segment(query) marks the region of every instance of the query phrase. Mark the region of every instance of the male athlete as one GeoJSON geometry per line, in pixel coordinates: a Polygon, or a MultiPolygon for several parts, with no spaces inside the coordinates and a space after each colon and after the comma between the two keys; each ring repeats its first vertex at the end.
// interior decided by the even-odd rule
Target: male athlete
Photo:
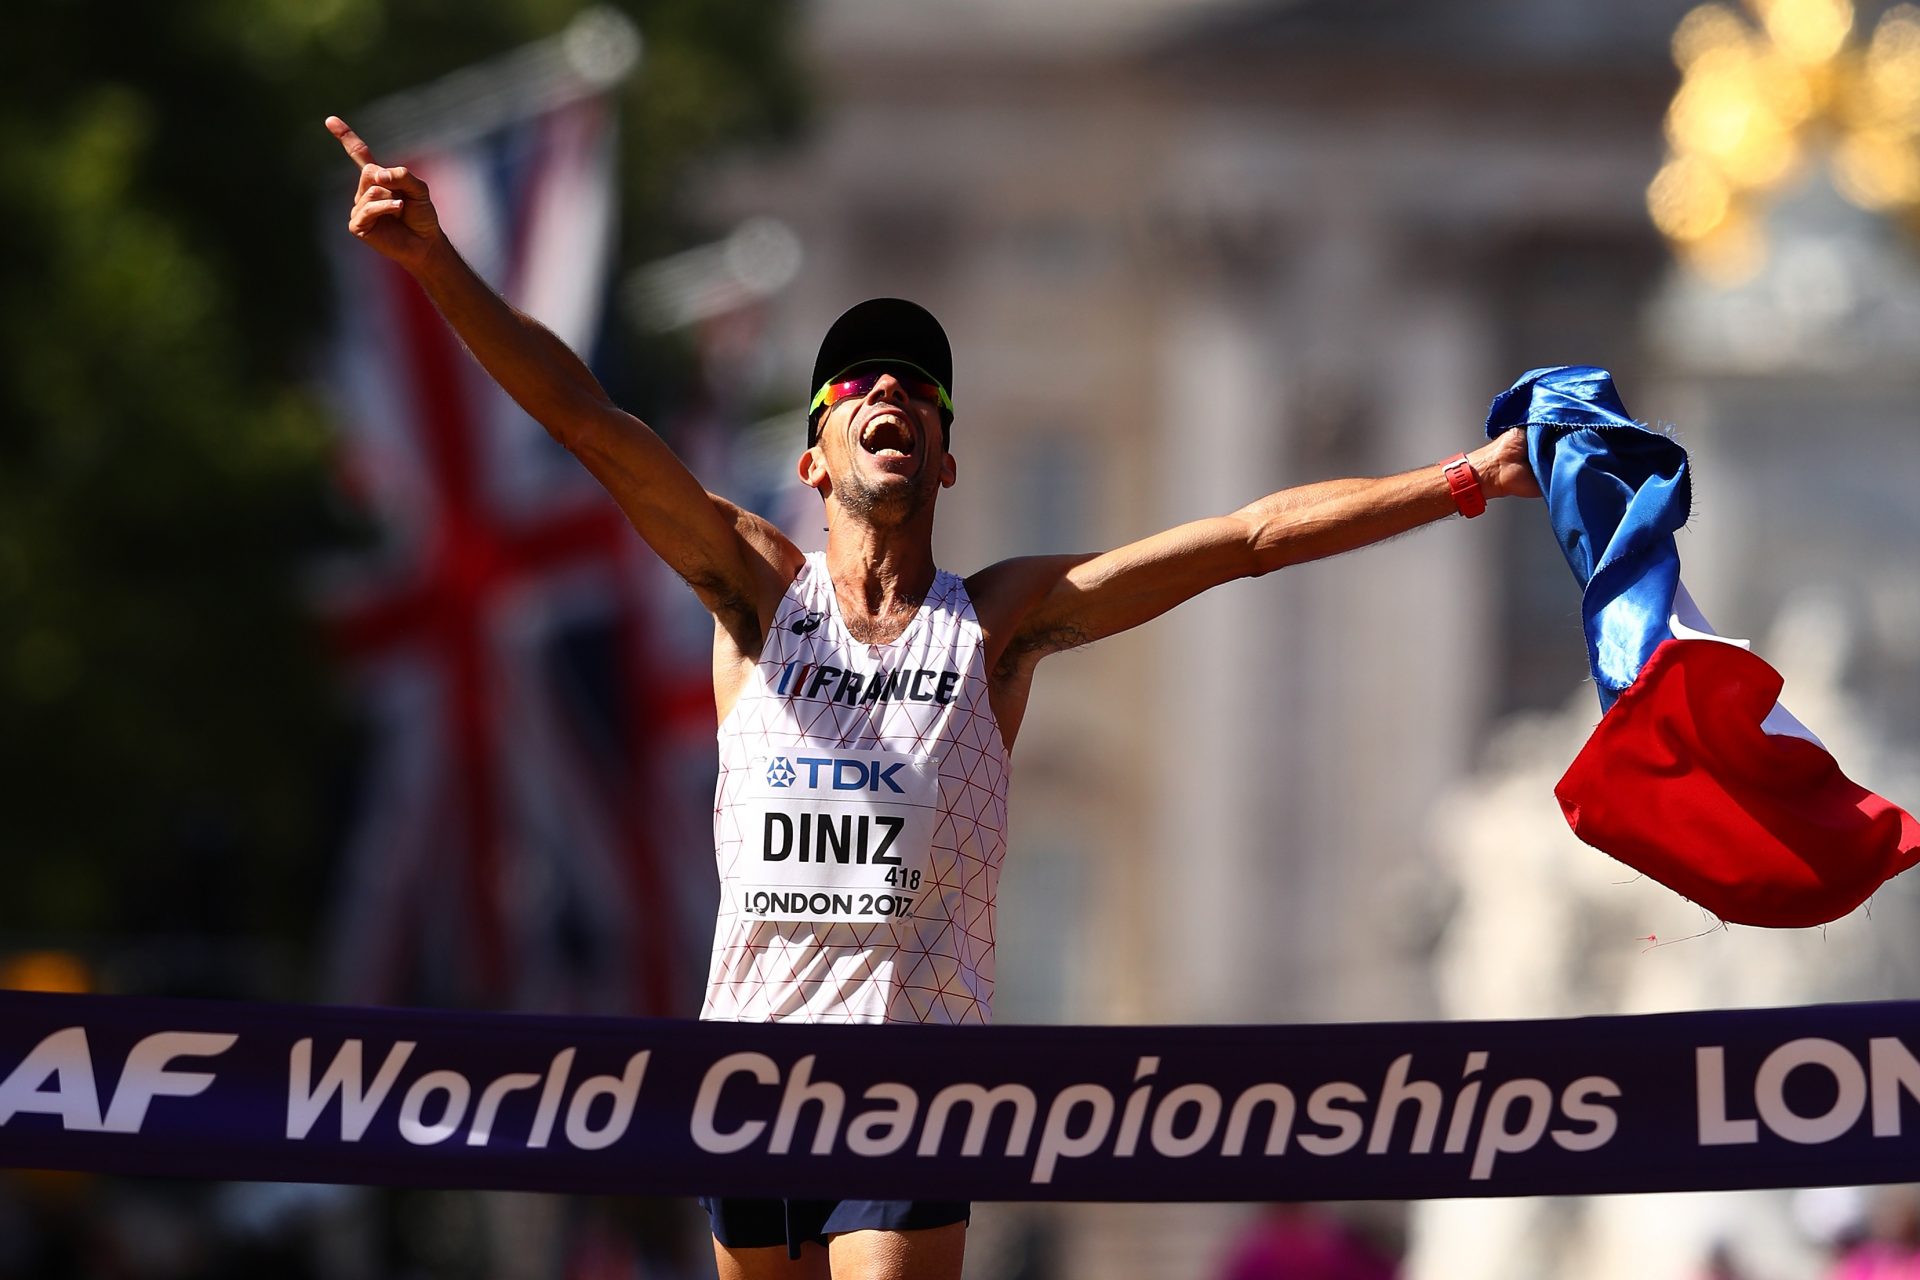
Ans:
{"type": "MultiPolygon", "coordinates": [[[[712,658],[721,761],[714,834],[723,894],[703,1018],[746,1021],[987,1023],[993,984],[992,907],[1005,844],[1008,761],[1042,657],[1134,627],[1213,586],[1368,545],[1460,511],[1475,516],[1490,496],[1539,495],[1517,430],[1443,465],[1386,478],[1336,480],[1304,486],[1101,553],[1011,559],[962,578],[936,568],[930,542],[939,492],[955,483],[951,353],[939,323],[913,303],[881,298],[855,306],[829,328],[815,365],[800,480],[824,499],[827,550],[806,556],[773,525],[706,491],[651,429],[612,403],[581,361],[544,327],[510,307],[470,270],[441,231],[425,183],[404,169],[383,167],[341,119],[326,124],[361,171],[348,229],[412,274],[491,376],[605,485],[647,544],[693,588],[716,622],[712,658]]],[[[958,1280],[969,1208],[965,1203],[708,1200],[721,1280],[841,1277],[958,1280]]]]}

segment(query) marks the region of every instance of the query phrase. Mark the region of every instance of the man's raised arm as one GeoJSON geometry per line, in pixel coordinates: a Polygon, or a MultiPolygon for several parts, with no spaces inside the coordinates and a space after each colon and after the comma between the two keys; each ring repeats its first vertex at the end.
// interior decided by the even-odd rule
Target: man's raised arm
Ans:
{"type": "MultiPolygon", "coordinates": [[[[989,634],[997,674],[1004,680],[1028,673],[1040,657],[1138,626],[1213,586],[1371,545],[1450,515],[1460,508],[1441,466],[1433,466],[1391,477],[1323,481],[1271,494],[1227,515],[1194,521],[1102,554],[1015,559],[985,569],[968,581],[989,634]]],[[[1540,496],[1525,453],[1525,432],[1515,429],[1476,449],[1467,459],[1483,497],[1540,496]]]]}
{"type": "Polygon", "coordinates": [[[757,652],[759,633],[793,570],[771,561],[786,558],[784,541],[742,537],[736,512],[709,495],[666,444],[643,423],[614,405],[583,362],[544,326],[510,306],[463,261],[441,229],[425,183],[405,168],[379,166],[367,145],[337,116],[325,122],[361,172],[348,230],[410,273],[485,370],[523,409],[578,458],[613,496],[642,537],[692,587],[746,653],[757,652]]]}

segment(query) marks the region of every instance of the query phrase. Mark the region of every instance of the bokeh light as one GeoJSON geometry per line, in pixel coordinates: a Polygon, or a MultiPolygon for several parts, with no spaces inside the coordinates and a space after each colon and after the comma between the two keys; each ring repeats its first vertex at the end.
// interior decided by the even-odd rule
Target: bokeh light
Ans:
{"type": "Polygon", "coordinates": [[[1875,108],[1890,122],[1899,122],[1909,133],[1920,132],[1920,7],[1908,4],[1889,9],[1877,26],[1865,57],[1863,75],[1875,108]]]}
{"type": "Polygon", "coordinates": [[[1648,191],[1648,209],[1656,227],[1671,239],[1684,242],[1697,241],[1707,236],[1726,219],[1732,194],[1726,182],[1712,166],[1684,156],[1670,161],[1656,176],[1648,191]]]}
{"type": "Polygon", "coordinates": [[[1920,202],[1920,159],[1909,139],[1889,130],[1858,130],[1841,139],[1834,150],[1833,173],[1837,189],[1849,200],[1864,208],[1880,211],[1920,202]]]}
{"type": "Polygon", "coordinates": [[[1853,24],[1853,9],[1848,0],[1753,0],[1752,7],[1759,16],[1772,43],[1784,56],[1803,66],[1815,67],[1825,63],[1840,51],[1853,24]]]}
{"type": "Polygon", "coordinates": [[[1912,226],[1920,209],[1920,6],[1903,3],[1885,12],[1866,41],[1850,41],[1856,18],[1849,0],[1747,0],[1748,17],[1725,4],[1705,4],[1686,14],[1672,37],[1673,58],[1684,74],[1665,119],[1670,154],[1646,192],[1649,215],[1686,264],[1717,281],[1732,283],[1763,266],[1766,252],[1762,220],[1769,195],[1800,175],[1809,159],[1824,163],[1839,194],[1864,209],[1896,215],[1912,226]]]}
{"type": "Polygon", "coordinates": [[[1724,5],[1715,3],[1702,5],[1690,11],[1678,26],[1672,41],[1674,61],[1684,71],[1690,69],[1697,60],[1708,53],[1744,44],[1750,39],[1750,29],[1736,13],[1724,5]]]}

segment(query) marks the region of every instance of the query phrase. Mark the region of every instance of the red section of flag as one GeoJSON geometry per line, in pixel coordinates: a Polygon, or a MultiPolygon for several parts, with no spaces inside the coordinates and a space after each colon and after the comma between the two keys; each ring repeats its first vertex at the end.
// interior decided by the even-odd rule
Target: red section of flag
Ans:
{"type": "Polygon", "coordinates": [[[1659,645],[1634,682],[1603,719],[1554,791],[1568,822],[1580,839],[1674,889],[1729,922],[1772,927],[1809,927],[1836,919],[1863,903],[1882,883],[1920,861],[1920,823],[1899,807],[1849,780],[1826,750],[1804,739],[1767,734],[1760,726],[1779,698],[1783,679],[1768,663],[1738,646],[1709,640],[1670,639],[1659,645]]]}

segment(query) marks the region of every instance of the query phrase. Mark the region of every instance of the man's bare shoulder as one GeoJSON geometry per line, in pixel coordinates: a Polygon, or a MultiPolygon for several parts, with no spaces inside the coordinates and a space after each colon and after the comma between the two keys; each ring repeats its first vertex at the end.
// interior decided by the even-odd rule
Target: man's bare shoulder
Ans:
{"type": "Polygon", "coordinates": [[[1088,558],[1081,554],[1014,556],[977,569],[963,580],[977,608],[983,599],[1018,598],[1036,593],[1043,594],[1072,567],[1088,558]]]}
{"type": "Polygon", "coordinates": [[[1068,637],[1046,637],[1046,646],[1035,645],[1031,624],[1057,590],[1067,583],[1070,572],[1093,557],[1089,552],[1018,557],[1003,560],[976,571],[965,579],[968,594],[992,652],[1011,656],[1028,649],[1069,647],[1078,642],[1068,637]]]}
{"type": "Polygon", "coordinates": [[[804,562],[804,555],[773,523],[717,494],[707,496],[721,516],[730,523],[744,555],[745,580],[736,583],[687,579],[717,620],[721,634],[727,636],[736,655],[743,660],[757,660],[760,644],[772,623],[780,601],[804,562]]]}
{"type": "Polygon", "coordinates": [[[753,552],[775,572],[783,590],[798,573],[804,561],[804,553],[771,521],[719,495],[709,493],[709,497],[717,508],[732,522],[736,532],[753,552]]]}

